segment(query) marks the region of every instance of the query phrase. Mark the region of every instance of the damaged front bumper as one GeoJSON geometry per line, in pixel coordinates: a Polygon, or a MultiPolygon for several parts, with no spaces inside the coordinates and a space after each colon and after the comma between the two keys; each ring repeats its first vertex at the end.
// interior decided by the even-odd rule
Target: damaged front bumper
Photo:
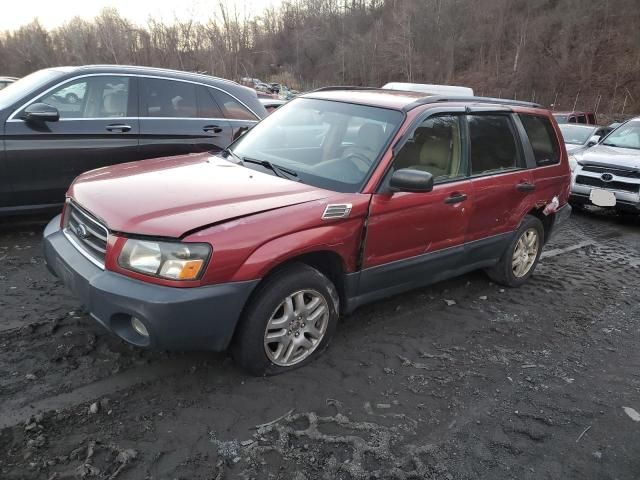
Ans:
{"type": "Polygon", "coordinates": [[[220,351],[226,349],[231,340],[245,303],[259,280],[230,283],[190,288],[176,288],[147,283],[100,268],[83,256],[62,233],[59,215],[49,223],[44,232],[44,251],[48,269],[56,276],[77,296],[93,318],[110,331],[129,343],[141,347],[169,350],[205,350],[220,351]]]}

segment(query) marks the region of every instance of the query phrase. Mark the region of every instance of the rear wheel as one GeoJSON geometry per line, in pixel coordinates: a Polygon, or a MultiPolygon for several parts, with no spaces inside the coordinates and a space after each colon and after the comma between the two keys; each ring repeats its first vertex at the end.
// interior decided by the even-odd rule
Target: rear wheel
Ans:
{"type": "Polygon", "coordinates": [[[495,281],[500,284],[511,287],[517,287],[525,283],[532,274],[536,267],[543,247],[544,231],[544,227],[539,219],[531,215],[527,215],[522,222],[516,234],[496,266],[487,270],[488,275],[495,281]]]}
{"type": "Polygon", "coordinates": [[[299,367],[313,360],[326,348],[337,324],[339,307],[338,295],[332,282],[318,270],[303,264],[295,264],[284,268],[266,279],[261,285],[248,306],[238,328],[232,351],[235,361],[243,368],[255,375],[270,375],[282,373],[299,367]]]}

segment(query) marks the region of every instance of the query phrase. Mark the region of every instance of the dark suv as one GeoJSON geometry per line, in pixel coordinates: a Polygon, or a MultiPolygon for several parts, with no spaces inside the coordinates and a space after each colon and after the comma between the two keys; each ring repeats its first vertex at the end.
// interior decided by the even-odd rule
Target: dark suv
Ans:
{"type": "Polygon", "coordinates": [[[85,171],[113,164],[155,157],[213,150],[218,151],[267,114],[253,90],[233,82],[208,76],[153,68],[117,66],[89,66],[52,68],[35,72],[0,91],[0,214],[30,211],[62,205],[65,191],[75,176],[85,171]]]}
{"type": "Polygon", "coordinates": [[[486,269],[493,280],[508,286],[521,286],[533,273],[544,244],[569,211],[570,171],[558,128],[550,113],[532,104],[470,97],[452,98],[386,90],[339,89],[318,91],[290,101],[245,134],[220,156],[205,154],[146,161],[85,173],[72,184],[64,213],[46,227],[44,243],[48,266],[81,300],[97,321],[132,345],[169,349],[224,349],[231,344],[236,361],[254,373],[278,373],[306,363],[327,345],[340,315],[371,301],[477,269],[486,269]]]}

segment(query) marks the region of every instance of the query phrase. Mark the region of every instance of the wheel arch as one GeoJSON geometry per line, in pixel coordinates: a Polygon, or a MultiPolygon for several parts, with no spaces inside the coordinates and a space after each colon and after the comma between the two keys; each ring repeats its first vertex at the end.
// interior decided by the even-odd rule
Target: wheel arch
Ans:
{"type": "Polygon", "coordinates": [[[536,207],[528,211],[527,214],[537,218],[540,220],[543,226],[544,234],[544,243],[546,243],[550,237],[551,233],[554,223],[554,214],[545,215],[543,212],[545,207],[536,207]]]}

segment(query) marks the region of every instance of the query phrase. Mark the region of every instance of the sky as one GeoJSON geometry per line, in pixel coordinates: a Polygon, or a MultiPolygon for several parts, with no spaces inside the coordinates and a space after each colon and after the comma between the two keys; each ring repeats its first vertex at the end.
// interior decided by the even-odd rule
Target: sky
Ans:
{"type": "MultiPolygon", "coordinates": [[[[89,19],[95,16],[105,7],[115,7],[122,16],[140,24],[146,23],[150,16],[169,22],[175,19],[184,20],[192,18],[205,20],[211,17],[211,12],[217,10],[220,0],[15,0],[3,0],[2,12],[0,16],[0,30],[13,30],[31,21],[37,16],[41,23],[47,28],[51,28],[61,25],[73,17],[78,16],[89,19]]],[[[279,4],[281,0],[221,0],[230,8],[237,7],[239,12],[246,10],[248,16],[257,16],[268,7],[279,4]]]]}

